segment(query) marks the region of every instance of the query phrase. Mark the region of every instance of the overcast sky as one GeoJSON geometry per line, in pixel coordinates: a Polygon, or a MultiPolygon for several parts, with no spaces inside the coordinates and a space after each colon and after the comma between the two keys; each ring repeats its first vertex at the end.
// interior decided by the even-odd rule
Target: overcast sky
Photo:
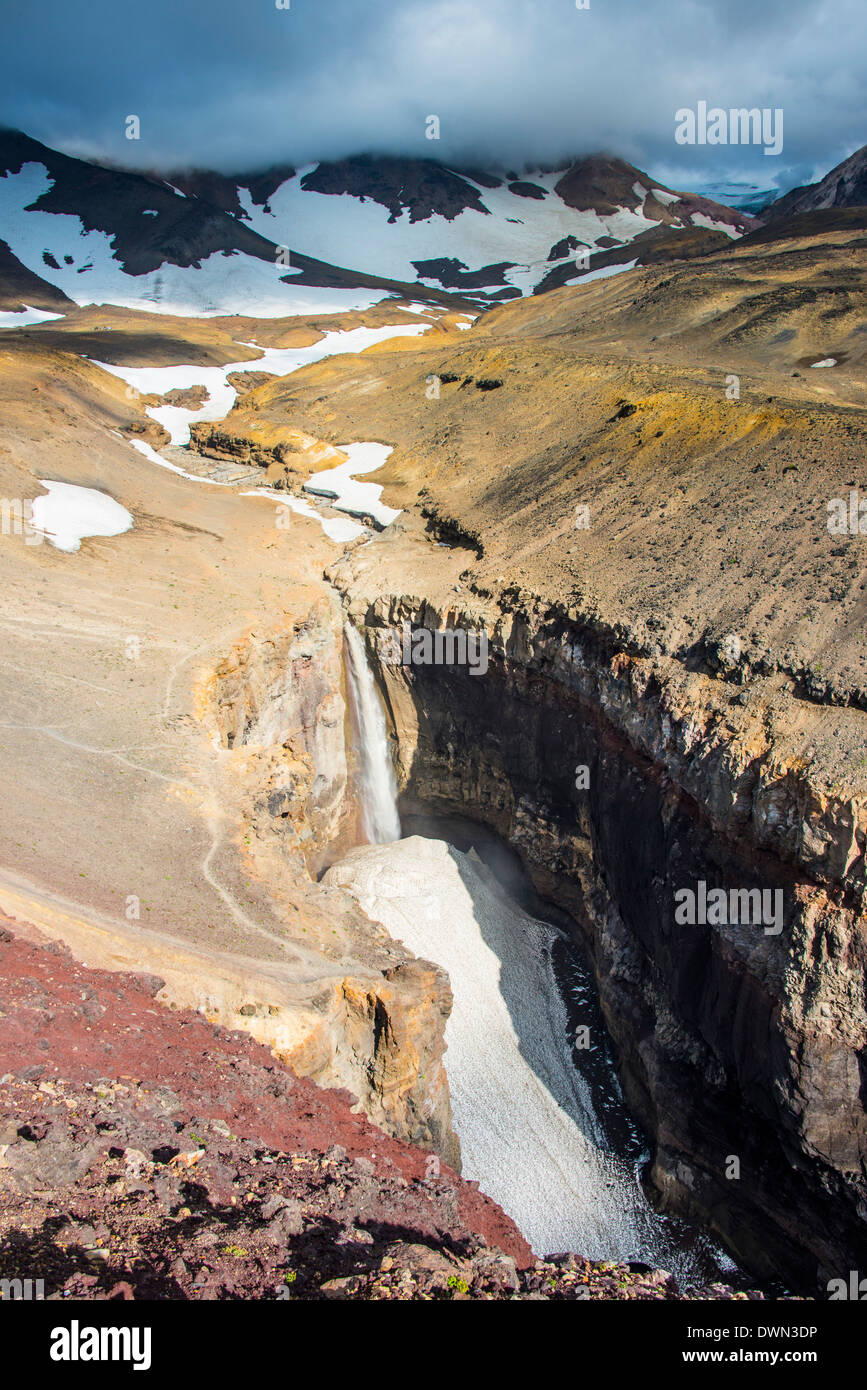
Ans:
{"type": "Polygon", "coordinates": [[[419,154],[453,162],[483,161],[509,167],[605,150],[619,154],[671,184],[686,187],[732,178],[785,187],[821,174],[867,140],[863,78],[867,65],[867,4],[862,0],[590,0],[590,9],[578,10],[574,0],[295,0],[284,10],[265,0],[0,0],[0,124],[12,124],[65,151],[151,168],[215,167],[231,173],[283,162],[301,163],[364,151],[419,154]],[[674,143],[675,110],[703,100],[711,105],[784,108],[785,144],[778,158],[746,146],[684,147],[674,143]],[[141,140],[126,140],[123,121],[133,113],[141,119],[141,140]],[[440,117],[440,142],[425,139],[425,118],[440,117]]]}

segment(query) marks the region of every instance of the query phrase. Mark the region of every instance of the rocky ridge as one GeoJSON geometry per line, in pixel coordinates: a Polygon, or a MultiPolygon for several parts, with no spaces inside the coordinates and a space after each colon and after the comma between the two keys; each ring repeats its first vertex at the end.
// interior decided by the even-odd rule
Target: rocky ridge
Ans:
{"type": "Polygon", "coordinates": [[[776,219],[824,209],[863,207],[867,202],[867,146],[863,146],[834,168],[818,182],[795,188],[765,207],[762,212],[762,219],[776,219]]]}

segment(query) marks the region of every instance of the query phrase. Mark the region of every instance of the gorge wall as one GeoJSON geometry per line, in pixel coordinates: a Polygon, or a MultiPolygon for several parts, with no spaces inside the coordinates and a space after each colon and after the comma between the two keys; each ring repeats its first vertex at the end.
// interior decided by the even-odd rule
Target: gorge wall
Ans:
{"type": "Polygon", "coordinates": [[[321,586],[316,598],[280,622],[245,633],[226,656],[202,676],[197,695],[197,711],[216,753],[222,803],[236,819],[236,835],[247,873],[267,889],[275,914],[286,922],[293,954],[281,972],[281,992],[270,982],[246,1001],[238,1017],[214,1016],[221,1022],[245,1028],[303,1076],[351,1091],[366,1114],[389,1134],[431,1149],[459,1168],[460,1145],[452,1129],[448,1086],[442,1062],[444,1025],[452,1004],[446,972],[412,955],[363,914],[348,894],[316,885],[320,868],[358,841],[358,808],[353,779],[355,756],[348,733],[341,608],[333,594],[321,586]]]}
{"type": "Polygon", "coordinates": [[[463,814],[491,825],[518,849],[538,889],[573,914],[592,958],[606,1022],[616,1045],[627,1099],[654,1143],[651,1182],[663,1209],[707,1222],[751,1271],[810,1290],[867,1259],[865,1236],[864,994],[867,941],[858,913],[863,885],[864,808],[819,793],[796,762],[787,763],[774,739],[774,720],[782,717],[768,688],[745,697],[737,685],[684,671],[680,663],[628,654],[612,634],[592,630],[579,612],[536,604],[525,594],[499,606],[455,600],[437,607],[409,595],[377,594],[359,565],[348,562],[335,575],[365,628],[396,734],[403,808],[463,814]],[[704,879],[709,887],[782,889],[785,919],[777,935],[757,925],[677,925],[674,892],[704,879]],[[486,624],[491,640],[489,669],[482,678],[456,666],[395,664],[392,633],[406,620],[429,629],[486,624]]]}

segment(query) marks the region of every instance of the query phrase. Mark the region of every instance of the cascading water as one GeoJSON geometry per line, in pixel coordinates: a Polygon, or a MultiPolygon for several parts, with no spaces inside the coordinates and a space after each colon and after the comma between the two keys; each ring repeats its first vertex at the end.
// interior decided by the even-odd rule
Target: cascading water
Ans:
{"type": "Polygon", "coordinates": [[[379,844],[400,840],[401,828],[397,808],[397,787],[388,742],[384,713],[367,658],[363,640],[355,628],[347,622],[345,629],[347,656],[347,683],[350,700],[350,709],[356,736],[359,765],[358,779],[361,802],[362,831],[370,843],[379,844]]]}

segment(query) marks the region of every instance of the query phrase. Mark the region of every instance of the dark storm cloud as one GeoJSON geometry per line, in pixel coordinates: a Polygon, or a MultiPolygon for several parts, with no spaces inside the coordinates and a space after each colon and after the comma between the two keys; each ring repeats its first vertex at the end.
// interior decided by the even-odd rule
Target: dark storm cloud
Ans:
{"type": "Polygon", "coordinates": [[[280,10],[274,0],[131,0],[41,0],[37,7],[4,2],[3,49],[0,58],[0,123],[12,124],[71,152],[160,169],[195,165],[242,171],[274,162],[303,162],[366,150],[421,154],[451,161],[543,162],[607,148],[681,186],[701,179],[752,176],[765,185],[802,180],[826,169],[866,140],[862,76],[867,54],[867,7],[859,0],[595,0],[583,11],[571,0],[295,0],[280,10]],[[673,141],[675,110],[702,100],[721,106],[783,107],[786,145],[778,160],[744,147],[682,148],[673,141]],[[141,117],[141,141],[124,138],[124,119],[132,113],[141,117]],[[425,117],[436,114],[441,124],[440,142],[425,139],[425,117]]]}

